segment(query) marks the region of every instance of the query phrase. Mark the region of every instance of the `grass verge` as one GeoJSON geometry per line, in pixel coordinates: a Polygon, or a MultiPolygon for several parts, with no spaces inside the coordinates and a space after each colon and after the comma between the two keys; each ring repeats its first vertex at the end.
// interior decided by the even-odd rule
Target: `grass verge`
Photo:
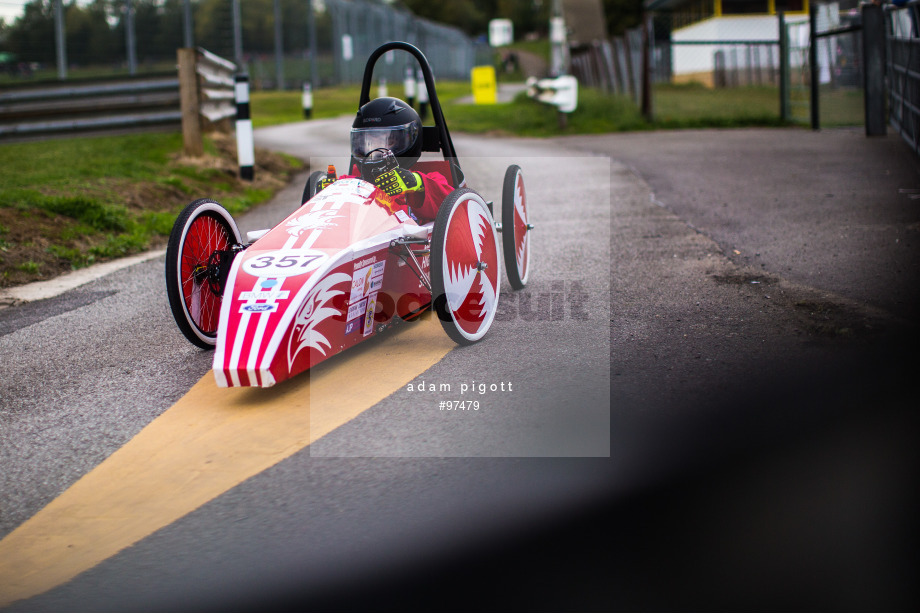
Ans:
{"type": "MultiPolygon", "coordinates": [[[[565,127],[560,128],[555,108],[533,101],[522,93],[511,103],[479,106],[461,102],[472,93],[468,82],[445,82],[438,84],[438,96],[450,129],[456,131],[485,134],[547,137],[565,134],[588,134],[643,130],[718,127],[780,126],[778,88],[753,87],[713,90],[700,85],[658,85],[654,92],[654,119],[650,122],[643,118],[636,104],[630,97],[605,94],[593,88],[580,88],[577,110],[568,115],[565,127]]],[[[303,120],[299,92],[257,92],[252,94],[252,109],[254,126],[264,126],[303,120]]],[[[359,87],[323,88],[314,95],[313,117],[322,118],[354,113],[359,99],[359,87]]],[[[402,85],[388,87],[389,96],[403,97],[402,85]]]]}
{"type": "Polygon", "coordinates": [[[287,177],[302,164],[291,158],[259,150],[256,156],[256,180],[250,183],[239,181],[234,138],[217,134],[206,138],[206,155],[199,159],[185,159],[177,154],[182,150],[181,133],[151,133],[134,135],[69,139],[0,145],[0,222],[0,288],[47,278],[88,265],[164,245],[179,210],[190,201],[205,196],[215,198],[236,214],[264,201],[286,184],[287,177]]]}
{"type": "MultiPolygon", "coordinates": [[[[178,155],[182,148],[181,134],[152,134],[66,139],[0,146],[0,253],[0,288],[50,277],[72,269],[164,244],[178,211],[189,201],[204,196],[216,198],[235,214],[269,198],[302,163],[287,157],[257,150],[255,183],[238,181],[234,139],[215,135],[207,141],[205,158],[187,161],[178,155]]],[[[555,109],[519,95],[512,103],[482,106],[461,102],[471,94],[469,82],[439,82],[438,95],[451,130],[471,133],[541,137],[642,130],[709,127],[780,126],[776,88],[744,88],[713,90],[697,85],[664,85],[655,87],[653,122],[647,122],[631,99],[581,87],[578,110],[567,116],[565,128],[560,127],[555,109]]],[[[253,92],[251,108],[255,127],[302,121],[301,92],[253,92]]],[[[345,86],[315,91],[312,117],[323,118],[355,113],[359,96],[358,86],[345,86]]],[[[843,118],[854,105],[849,99],[831,102],[828,96],[828,113],[843,118]]],[[[401,83],[389,86],[389,95],[404,97],[401,83]]]]}

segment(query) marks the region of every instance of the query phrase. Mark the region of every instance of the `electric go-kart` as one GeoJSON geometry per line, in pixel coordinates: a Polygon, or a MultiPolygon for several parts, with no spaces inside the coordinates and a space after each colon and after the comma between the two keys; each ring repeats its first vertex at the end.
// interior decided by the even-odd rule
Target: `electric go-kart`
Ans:
{"type": "Polygon", "coordinates": [[[359,107],[368,102],[375,61],[389,50],[403,50],[416,57],[427,85],[434,126],[423,126],[423,151],[443,153],[443,160],[421,160],[412,170],[440,170],[455,188],[440,206],[436,220],[421,225],[401,211],[394,213],[380,202],[386,195],[361,178],[344,178],[317,192],[321,171],[314,172],[307,181],[301,206],[274,228],[250,234],[245,244],[232,217],[218,202],[208,199],[195,200],[181,212],[170,235],[166,256],[166,285],[171,310],[182,333],[196,346],[215,349],[213,370],[219,386],[272,386],[403,321],[411,321],[433,306],[446,333],[458,344],[476,343],[487,333],[496,314],[500,284],[499,230],[507,275],[514,290],[524,288],[529,276],[531,230],[521,168],[509,165],[503,183],[501,223],[493,222],[492,205],[466,185],[436,94],[433,76],[426,58],[415,46],[393,41],[380,47],[370,55],[364,74],[359,107]]]}

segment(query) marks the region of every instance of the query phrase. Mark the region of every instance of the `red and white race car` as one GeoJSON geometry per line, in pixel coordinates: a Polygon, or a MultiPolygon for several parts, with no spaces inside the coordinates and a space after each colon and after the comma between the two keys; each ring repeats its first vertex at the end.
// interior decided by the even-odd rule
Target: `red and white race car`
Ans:
{"type": "Polygon", "coordinates": [[[403,321],[411,321],[433,306],[447,334],[460,345],[477,342],[487,333],[495,317],[500,293],[500,242],[511,287],[521,290],[529,280],[530,226],[522,171],[517,165],[509,166],[504,177],[501,224],[493,221],[492,204],[466,186],[436,94],[431,70],[422,52],[407,43],[391,42],[376,49],[367,62],[359,106],[368,102],[373,69],[378,58],[389,50],[404,50],[416,57],[427,84],[435,126],[424,126],[425,151],[442,151],[444,160],[419,161],[412,170],[443,172],[455,188],[442,203],[435,221],[420,225],[402,212],[390,212],[375,185],[359,178],[340,179],[317,194],[316,185],[323,172],[312,173],[307,183],[302,206],[272,229],[250,234],[251,243],[244,243],[233,217],[217,202],[209,199],[195,200],[180,213],[169,239],[166,257],[166,284],[171,310],[181,331],[193,343],[204,348],[215,347],[213,370],[219,386],[272,386],[403,321]]]}

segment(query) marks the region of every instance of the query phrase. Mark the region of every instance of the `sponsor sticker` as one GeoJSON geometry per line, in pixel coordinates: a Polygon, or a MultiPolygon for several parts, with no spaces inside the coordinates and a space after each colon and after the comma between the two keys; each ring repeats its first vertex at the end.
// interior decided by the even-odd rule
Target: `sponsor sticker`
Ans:
{"type": "Polygon", "coordinates": [[[373,293],[368,299],[367,309],[365,313],[363,335],[366,336],[370,335],[373,330],[376,301],[377,294],[373,293]]]}
{"type": "Polygon", "coordinates": [[[350,302],[354,302],[381,288],[386,261],[379,261],[364,267],[358,270],[353,274],[350,302]]]}
{"type": "Polygon", "coordinates": [[[372,256],[355,262],[354,270],[357,271],[357,270],[375,262],[376,262],[376,256],[372,256]]]}
{"type": "Polygon", "coordinates": [[[335,183],[336,187],[345,187],[350,188],[348,192],[352,191],[362,196],[368,196],[375,190],[373,185],[358,178],[343,178],[345,179],[340,179],[335,183]]]}
{"type": "Polygon", "coordinates": [[[396,210],[395,215],[399,221],[404,222],[404,223],[410,221],[409,217],[404,211],[400,210],[396,210]]]}
{"type": "Polygon", "coordinates": [[[239,300],[246,301],[254,301],[263,300],[272,301],[283,300],[289,298],[289,290],[263,290],[261,291],[244,291],[239,294],[239,300]]]}
{"type": "Polygon", "coordinates": [[[360,317],[364,315],[366,309],[366,305],[367,299],[362,300],[351,304],[349,306],[346,320],[349,321],[360,317]]]}
{"type": "Polygon", "coordinates": [[[267,277],[280,278],[301,275],[316,270],[329,258],[325,253],[317,250],[277,250],[249,255],[243,263],[242,268],[247,274],[258,277],[267,277]]]}
{"type": "Polygon", "coordinates": [[[259,303],[255,304],[245,304],[240,307],[240,313],[264,313],[275,312],[279,306],[275,303],[259,303]]]}
{"type": "Polygon", "coordinates": [[[363,313],[358,316],[360,317],[350,321],[346,324],[344,335],[348,335],[360,331],[362,327],[364,320],[364,315],[363,313]]]}

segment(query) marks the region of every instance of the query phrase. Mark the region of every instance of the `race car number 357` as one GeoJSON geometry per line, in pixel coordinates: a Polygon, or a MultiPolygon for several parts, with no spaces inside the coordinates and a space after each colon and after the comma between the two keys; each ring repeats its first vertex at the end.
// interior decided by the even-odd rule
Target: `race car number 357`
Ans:
{"type": "Polygon", "coordinates": [[[247,258],[243,264],[243,270],[250,275],[258,277],[285,277],[301,275],[317,269],[328,257],[325,253],[317,251],[298,251],[278,250],[280,251],[267,252],[247,258]]]}

